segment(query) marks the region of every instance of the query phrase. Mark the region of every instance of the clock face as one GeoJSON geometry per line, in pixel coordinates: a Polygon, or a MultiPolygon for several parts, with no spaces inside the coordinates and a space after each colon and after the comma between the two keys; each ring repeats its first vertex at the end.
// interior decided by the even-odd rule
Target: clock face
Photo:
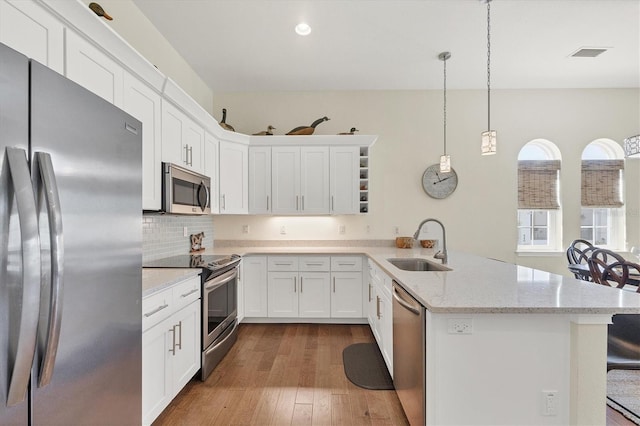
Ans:
{"type": "Polygon", "coordinates": [[[454,192],[458,183],[458,177],[453,167],[450,172],[441,172],[439,164],[435,164],[428,167],[425,171],[422,178],[422,185],[425,192],[433,198],[440,199],[444,199],[454,192]]]}

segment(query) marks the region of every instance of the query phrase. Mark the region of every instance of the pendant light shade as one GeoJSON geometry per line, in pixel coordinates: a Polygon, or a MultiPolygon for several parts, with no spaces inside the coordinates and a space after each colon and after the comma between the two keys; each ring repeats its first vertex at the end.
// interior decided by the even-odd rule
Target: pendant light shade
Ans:
{"type": "Polygon", "coordinates": [[[633,136],[624,139],[624,145],[625,157],[640,157],[640,134],[633,136]]]}
{"type": "Polygon", "coordinates": [[[440,172],[446,173],[451,171],[451,160],[450,155],[447,155],[446,148],[446,141],[447,111],[446,107],[447,103],[446,90],[446,62],[451,56],[450,52],[441,52],[438,57],[444,63],[443,80],[444,80],[443,87],[443,136],[444,154],[440,158],[440,172]]]}
{"type": "Polygon", "coordinates": [[[492,155],[496,153],[497,149],[497,133],[495,130],[491,130],[490,117],[491,104],[490,97],[491,93],[490,78],[490,60],[491,52],[490,29],[490,4],[491,0],[479,0],[482,2],[487,4],[487,130],[481,134],[481,155],[492,155]]]}

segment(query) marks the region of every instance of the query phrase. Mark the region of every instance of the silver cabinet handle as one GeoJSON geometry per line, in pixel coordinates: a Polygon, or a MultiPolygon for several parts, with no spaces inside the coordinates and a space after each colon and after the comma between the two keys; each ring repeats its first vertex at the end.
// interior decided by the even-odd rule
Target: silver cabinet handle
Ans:
{"type": "Polygon", "coordinates": [[[168,307],[169,306],[168,304],[164,304],[164,305],[159,306],[153,310],[144,314],[145,317],[150,317],[164,309],[168,307]]]}
{"type": "Polygon", "coordinates": [[[184,294],[181,294],[180,296],[181,298],[185,298],[195,293],[200,291],[200,289],[199,288],[195,288],[190,291],[184,294]]]}
{"type": "Polygon", "coordinates": [[[310,266],[322,266],[325,264],[321,262],[305,262],[305,265],[310,266]]]}
{"type": "Polygon", "coordinates": [[[181,350],[182,348],[182,321],[179,321],[177,327],[179,327],[179,341],[177,345],[177,348],[181,350]]]}
{"type": "Polygon", "coordinates": [[[304,292],[303,291],[303,277],[300,277],[300,293],[304,292]]]}
{"type": "Polygon", "coordinates": [[[302,200],[302,211],[306,210],[305,209],[304,204],[304,200],[305,198],[303,194],[301,198],[302,200]]]}
{"type": "Polygon", "coordinates": [[[222,205],[223,210],[226,210],[226,199],[225,194],[222,194],[223,207],[222,205]]]}
{"type": "Polygon", "coordinates": [[[331,209],[332,211],[336,210],[334,208],[334,196],[331,196],[331,209]]]}
{"type": "Polygon", "coordinates": [[[333,277],[333,290],[334,294],[336,290],[336,279],[337,278],[333,277]]]}
{"type": "Polygon", "coordinates": [[[355,262],[349,263],[340,263],[339,261],[338,265],[341,266],[355,266],[356,264],[355,262]]]}
{"type": "Polygon", "coordinates": [[[185,152],[185,156],[184,163],[185,165],[189,165],[189,152],[188,150],[189,148],[187,144],[185,144],[184,148],[185,152]]]}
{"type": "Polygon", "coordinates": [[[192,166],[193,166],[193,147],[189,147],[189,165],[192,166]]]}
{"type": "Polygon", "coordinates": [[[294,293],[298,292],[297,291],[297,277],[294,277],[294,293]]]}
{"type": "Polygon", "coordinates": [[[372,287],[371,283],[369,283],[368,296],[368,301],[370,302],[372,299],[371,293],[372,287]]]}
{"type": "Polygon", "coordinates": [[[299,196],[296,196],[296,211],[300,210],[299,209],[299,196]]]}
{"type": "Polygon", "coordinates": [[[266,199],[266,210],[268,211],[270,210],[269,205],[269,196],[267,196],[266,199]]]}
{"type": "Polygon", "coordinates": [[[21,300],[14,300],[9,306],[21,306],[17,341],[10,343],[9,350],[9,360],[14,360],[7,395],[7,406],[14,405],[24,400],[27,392],[32,365],[35,353],[40,299],[40,277],[41,271],[40,242],[37,213],[32,183],[27,162],[27,153],[22,149],[6,147],[6,155],[9,172],[13,186],[13,193],[15,197],[20,228],[22,263],[22,289],[21,300]]]}
{"type": "Polygon", "coordinates": [[[376,296],[376,314],[378,319],[381,319],[380,304],[380,297],[378,296],[376,296]]]}
{"type": "Polygon", "coordinates": [[[42,152],[36,152],[34,156],[34,166],[38,171],[39,180],[36,178],[36,187],[39,194],[39,182],[41,181],[47,210],[51,256],[51,276],[48,325],[42,327],[46,330],[46,337],[37,386],[42,387],[50,383],[53,374],[58,347],[63,311],[64,267],[64,250],[63,243],[64,237],[61,208],[56,178],[50,154],[42,152]]]}
{"type": "Polygon", "coordinates": [[[176,329],[175,331],[176,326],[175,325],[168,331],[172,333],[172,346],[169,350],[170,353],[175,356],[176,338],[176,329]]]}
{"type": "Polygon", "coordinates": [[[275,262],[273,263],[277,266],[292,266],[292,262],[275,262]]]}

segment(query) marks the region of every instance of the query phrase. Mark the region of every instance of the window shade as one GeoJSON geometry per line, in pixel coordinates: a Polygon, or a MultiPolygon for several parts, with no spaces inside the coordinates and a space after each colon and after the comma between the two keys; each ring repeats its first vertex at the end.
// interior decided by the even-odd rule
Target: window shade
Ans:
{"type": "Polygon", "coordinates": [[[522,160],[518,162],[518,209],[542,209],[546,210],[559,209],[558,196],[558,177],[561,163],[560,160],[522,160]]]}
{"type": "Polygon", "coordinates": [[[624,168],[624,160],[582,160],[581,187],[581,203],[583,207],[603,207],[607,208],[616,207],[624,206],[621,193],[621,172],[624,168]]]}

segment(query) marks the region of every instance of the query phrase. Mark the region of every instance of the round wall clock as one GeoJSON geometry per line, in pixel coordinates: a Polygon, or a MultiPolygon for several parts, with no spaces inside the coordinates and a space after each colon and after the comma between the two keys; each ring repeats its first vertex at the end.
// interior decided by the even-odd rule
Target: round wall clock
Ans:
{"type": "Polygon", "coordinates": [[[441,172],[439,164],[433,164],[426,169],[422,178],[422,185],[425,192],[433,198],[440,199],[446,198],[454,192],[458,183],[458,177],[453,167],[450,172],[441,172]]]}

